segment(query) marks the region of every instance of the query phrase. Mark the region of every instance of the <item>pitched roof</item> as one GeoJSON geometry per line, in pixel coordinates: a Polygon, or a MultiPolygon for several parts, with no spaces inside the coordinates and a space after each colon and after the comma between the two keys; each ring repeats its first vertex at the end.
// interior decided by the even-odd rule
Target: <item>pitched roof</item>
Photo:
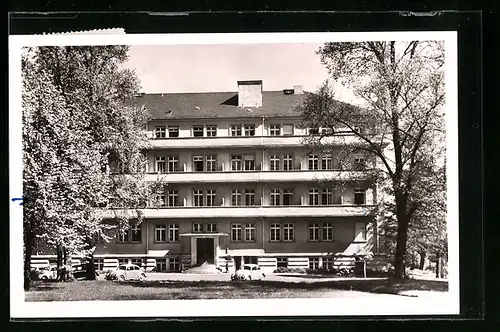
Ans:
{"type": "Polygon", "coordinates": [[[238,107],[238,92],[190,93],[150,94],[145,94],[135,99],[133,103],[138,106],[145,106],[149,111],[152,119],[182,119],[205,118],[223,118],[266,117],[299,117],[300,113],[295,110],[305,97],[307,93],[301,94],[286,94],[282,91],[262,91],[263,106],[255,108],[242,108],[238,107]]]}

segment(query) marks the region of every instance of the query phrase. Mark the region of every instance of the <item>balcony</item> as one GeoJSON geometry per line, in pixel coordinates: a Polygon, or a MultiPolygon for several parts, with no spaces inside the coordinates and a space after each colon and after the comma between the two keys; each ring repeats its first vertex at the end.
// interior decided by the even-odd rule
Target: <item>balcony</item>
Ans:
{"type": "Polygon", "coordinates": [[[346,171],[324,170],[317,171],[301,170],[294,170],[292,171],[236,171],[214,172],[183,172],[161,173],[150,173],[146,175],[146,181],[157,181],[159,178],[167,183],[214,183],[239,182],[267,183],[270,182],[306,182],[329,181],[362,180],[367,178],[366,171],[346,171]]]}
{"type": "MultiPolygon", "coordinates": [[[[152,149],[169,149],[206,148],[217,148],[270,147],[295,147],[303,145],[304,139],[308,136],[242,136],[230,137],[227,136],[223,137],[188,137],[176,138],[152,139],[150,142],[152,149]]],[[[333,145],[338,145],[347,144],[359,141],[358,138],[352,135],[338,135],[324,138],[325,143],[333,145]]]]}
{"type": "MultiPolygon", "coordinates": [[[[328,206],[259,206],[249,207],[245,206],[239,207],[223,207],[219,206],[215,207],[178,207],[154,209],[143,209],[139,210],[142,214],[144,218],[149,218],[153,219],[158,218],[166,219],[177,218],[222,218],[271,217],[364,217],[373,215],[375,208],[373,205],[330,205],[328,206]]],[[[127,214],[131,217],[135,216],[135,210],[105,210],[103,213],[103,218],[108,219],[119,217],[120,215],[127,214]]]]}

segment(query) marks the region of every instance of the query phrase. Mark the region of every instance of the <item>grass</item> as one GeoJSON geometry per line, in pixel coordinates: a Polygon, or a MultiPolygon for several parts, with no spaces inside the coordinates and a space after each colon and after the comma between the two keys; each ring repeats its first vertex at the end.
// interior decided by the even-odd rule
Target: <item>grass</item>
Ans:
{"type": "Polygon", "coordinates": [[[31,290],[26,293],[26,301],[80,301],[103,300],[171,300],[194,299],[256,299],[279,298],[325,298],[364,295],[360,292],[375,294],[400,294],[404,291],[413,290],[447,292],[449,283],[445,282],[422,280],[406,280],[402,281],[380,280],[352,280],[301,282],[273,281],[236,282],[216,281],[161,281],[127,282],[122,283],[99,280],[97,281],[78,281],[65,283],[45,282],[35,282],[31,290]]]}

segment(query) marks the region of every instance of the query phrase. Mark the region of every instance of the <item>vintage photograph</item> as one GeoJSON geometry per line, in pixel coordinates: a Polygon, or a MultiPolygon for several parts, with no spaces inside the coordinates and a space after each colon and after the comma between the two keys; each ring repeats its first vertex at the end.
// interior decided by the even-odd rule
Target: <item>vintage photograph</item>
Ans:
{"type": "MultiPolygon", "coordinates": [[[[456,108],[456,36],[452,33],[317,34],[308,40],[307,34],[271,34],[250,38],[245,33],[226,42],[223,35],[151,38],[105,35],[93,36],[51,35],[40,41],[18,42],[18,71],[19,167],[13,170],[22,180],[10,221],[23,243],[11,242],[18,267],[10,266],[20,291],[12,300],[34,312],[43,305],[43,315],[62,315],[48,308],[87,304],[90,311],[117,303],[114,311],[96,315],[131,315],[120,306],[163,301],[178,311],[163,311],[163,315],[178,315],[182,307],[188,316],[279,315],[292,306],[292,313],[344,315],[351,309],[355,315],[380,314],[458,313],[458,228],[456,108]],[[259,309],[265,300],[287,301],[282,308],[259,309]],[[299,305],[315,299],[315,306],[299,305]]],[[[158,311],[144,311],[133,316],[158,315],[158,311]]]]}

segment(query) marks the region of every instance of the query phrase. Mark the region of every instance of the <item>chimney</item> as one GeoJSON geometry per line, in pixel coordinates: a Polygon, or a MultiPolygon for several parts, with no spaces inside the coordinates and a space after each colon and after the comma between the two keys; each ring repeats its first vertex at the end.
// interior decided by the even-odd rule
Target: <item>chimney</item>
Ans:
{"type": "Polygon", "coordinates": [[[248,107],[258,107],[262,106],[262,91],[263,87],[262,80],[250,80],[246,81],[238,81],[238,106],[243,108],[248,107]]]}
{"type": "Polygon", "coordinates": [[[303,94],[303,86],[301,85],[295,85],[294,88],[294,94],[303,94]]]}

